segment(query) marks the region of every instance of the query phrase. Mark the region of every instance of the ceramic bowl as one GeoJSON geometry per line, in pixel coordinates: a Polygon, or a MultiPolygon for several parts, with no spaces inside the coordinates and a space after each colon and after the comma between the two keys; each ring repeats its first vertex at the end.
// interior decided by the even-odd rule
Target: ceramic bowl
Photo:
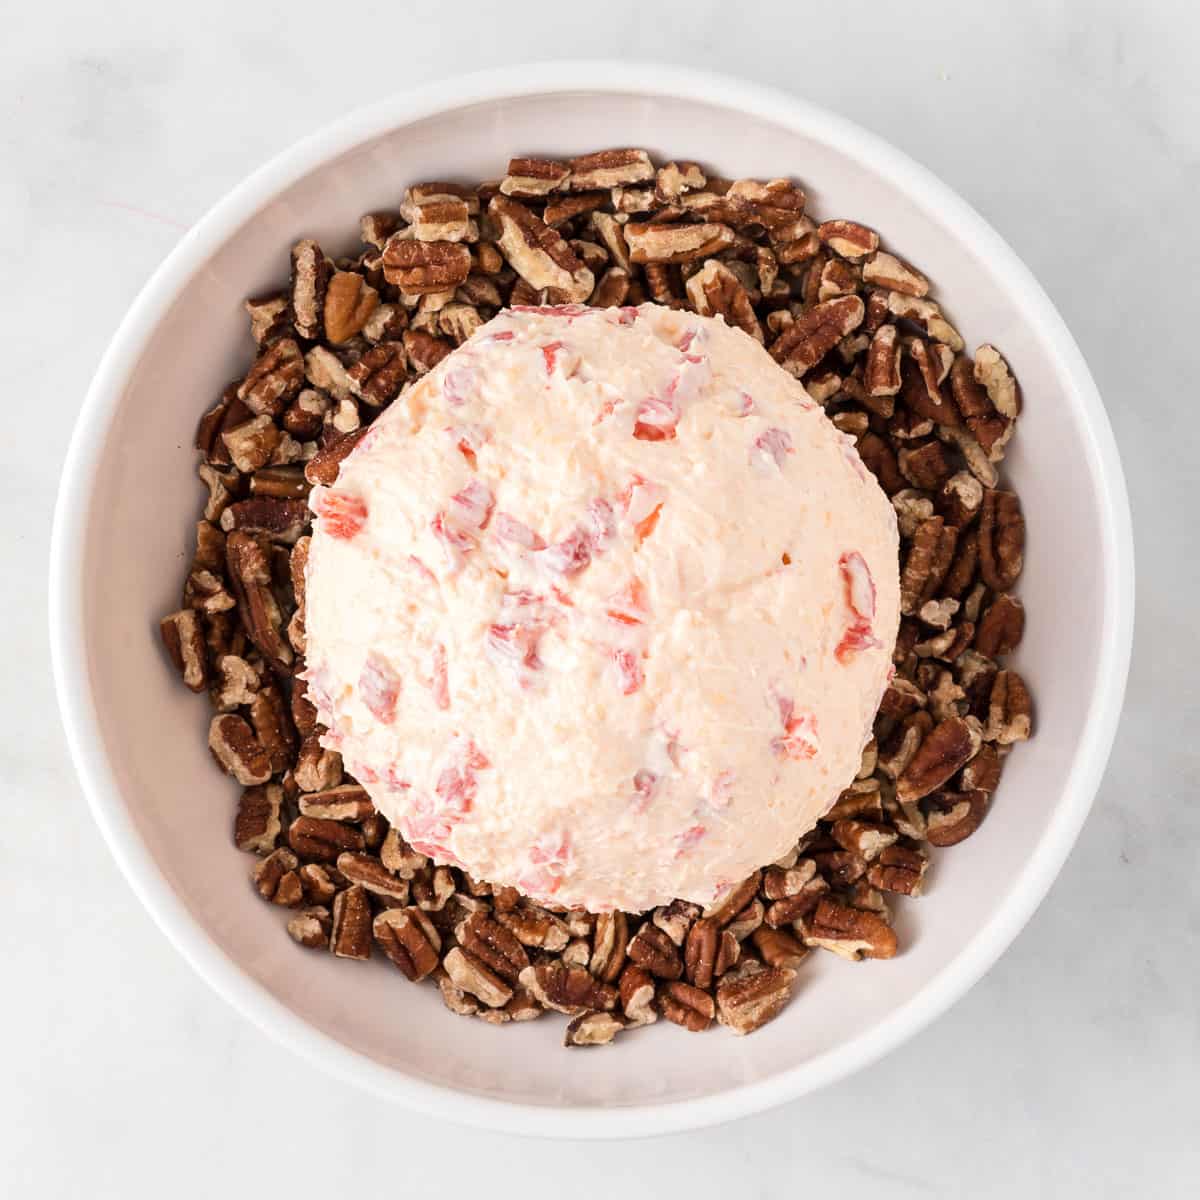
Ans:
{"type": "Polygon", "coordinates": [[[265,1030],[318,1064],[386,1098],[455,1120],[521,1133],[586,1137],[656,1134],[742,1116],[813,1090],[869,1063],[936,1018],[995,962],[1046,893],[1073,843],[1102,775],[1120,709],[1131,641],[1133,576],[1130,522],[1119,457],[1095,386],[1068,330],[1028,270],[985,222],[932,175],[872,135],[797,98],[741,82],[678,69],[598,63],[541,65],[459,79],[398,96],[344,119],[287,151],[236,188],[185,235],[139,296],[107,351],[83,406],[64,471],[53,542],[50,617],[58,694],[72,752],[95,816],[131,884],[170,940],[220,993],[265,1030]],[[731,177],[792,175],[803,181],[814,213],[863,220],[928,274],[970,347],[985,339],[1002,347],[1022,385],[1027,406],[1004,470],[1022,498],[1029,534],[1021,592],[1030,620],[1015,662],[1036,698],[1036,737],[1011,758],[991,816],[976,837],[937,858],[927,896],[898,906],[903,953],[893,961],[852,966],[823,953],[806,962],[795,998],[781,1017],[747,1039],[717,1029],[699,1038],[662,1023],[602,1051],[563,1051],[557,1018],[499,1029],[447,1013],[434,988],[411,986],[380,964],[351,964],[298,949],[283,932],[280,912],[258,901],[247,884],[248,861],[229,841],[234,784],[215,770],[205,747],[206,705],[182,689],[158,646],[156,619],[174,607],[200,501],[190,445],[198,416],[251,358],[242,298],[278,285],[297,237],[316,236],[332,254],[352,250],[360,212],[394,205],[410,181],[499,177],[511,153],[567,155],[614,145],[644,146],[656,156],[695,159],[731,177]]]}

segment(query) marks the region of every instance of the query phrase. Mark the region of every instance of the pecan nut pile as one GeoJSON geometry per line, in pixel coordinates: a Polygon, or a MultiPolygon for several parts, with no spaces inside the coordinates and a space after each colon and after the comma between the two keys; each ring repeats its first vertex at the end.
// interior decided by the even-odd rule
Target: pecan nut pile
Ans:
{"type": "Polygon", "coordinates": [[[1026,615],[1013,591],[1022,570],[1025,526],[1018,495],[1000,485],[998,471],[1021,408],[1021,391],[1004,357],[989,344],[968,353],[920,270],[882,247],[878,232],[854,220],[812,220],[803,190],[788,180],[726,180],[684,160],[656,166],[642,149],[611,149],[570,159],[513,158],[504,179],[471,187],[437,181],[410,186],[395,210],[362,217],[360,253],[333,260],[310,238],[292,248],[289,286],[245,303],[257,356],[200,421],[196,442],[206,496],[179,608],[160,622],[164,650],[189,689],[207,694],[214,710],[207,739],[216,763],[242,787],[231,821],[235,846],[256,856],[251,883],[264,900],[291,911],[286,930],[298,945],[392,966],[409,982],[434,981],[451,1011],[500,1024],[566,1013],[566,1046],[598,1046],[659,1017],[696,1032],[718,1023],[745,1035],[781,1012],[813,948],[851,960],[892,957],[899,949],[890,914],[898,898],[921,895],[933,848],[962,842],[984,823],[1011,745],[1031,736],[1031,698],[1023,679],[1002,660],[1020,644],[1026,615]],[[648,301],[719,317],[757,341],[823,405],[894,503],[900,535],[902,614],[891,679],[856,778],[786,856],[731,888],[708,910],[681,900],[644,914],[557,911],[433,861],[404,843],[328,748],[302,685],[309,488],[335,482],[340,464],[381,410],[503,307],[513,304],[635,305],[648,301]]]}

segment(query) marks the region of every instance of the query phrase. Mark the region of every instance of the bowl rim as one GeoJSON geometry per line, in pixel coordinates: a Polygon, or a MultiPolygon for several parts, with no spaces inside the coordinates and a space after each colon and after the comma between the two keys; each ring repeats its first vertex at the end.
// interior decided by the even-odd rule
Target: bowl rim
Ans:
{"type": "Polygon", "coordinates": [[[215,990],[264,1032],[326,1071],[418,1111],[467,1125],[516,1134],[587,1139],[649,1136],[698,1128],[753,1114],[820,1088],[865,1067],[921,1030],[967,992],[1003,953],[1045,896],[1077,838],[1107,764],[1122,706],[1132,644],[1134,599],[1134,546],[1126,485],[1114,438],[1095,383],[1073,338],[1048,297],[1015,252],[968,204],[925,168],[872,133],[797,96],[738,78],[675,65],[591,60],[536,63],[477,72],[420,86],[359,108],[291,145],[239,183],[186,232],[140,291],[105,351],[80,410],[63,465],[51,539],[48,617],[55,689],[71,756],[95,820],[132,889],[169,940],[215,990]],[[468,105],[544,93],[611,92],[718,104],[825,140],[936,208],[958,237],[977,250],[1042,331],[1067,386],[1065,399],[1083,413],[1082,449],[1099,496],[1103,589],[1096,687],[1054,816],[1006,900],[957,956],[884,1021],[841,1046],[762,1081],[687,1100],[619,1107],[528,1104],[490,1098],[408,1076],[321,1033],[252,979],[209,937],[167,882],[136,829],[107,759],[88,675],[82,564],[92,496],[110,424],[144,349],[181,289],[232,231],[286,187],[351,147],[415,121],[468,105]]]}

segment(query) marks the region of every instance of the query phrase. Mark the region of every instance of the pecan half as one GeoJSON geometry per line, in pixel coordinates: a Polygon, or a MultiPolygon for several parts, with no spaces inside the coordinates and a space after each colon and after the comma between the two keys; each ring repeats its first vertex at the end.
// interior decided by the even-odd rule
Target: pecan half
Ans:
{"type": "Polygon", "coordinates": [[[264,783],[271,777],[271,766],[267,755],[247,721],[237,714],[221,714],[213,718],[210,725],[208,743],[211,753],[219,765],[245,787],[264,783]]]}
{"type": "Polygon", "coordinates": [[[362,851],[365,844],[361,829],[339,822],[301,816],[293,820],[288,830],[288,844],[299,856],[308,861],[335,863],[344,851],[362,851]]]}
{"type": "Polygon", "coordinates": [[[727,324],[739,328],[760,343],[764,342],[764,335],[746,289],[728,266],[711,258],[686,282],[686,292],[693,309],[702,315],[720,315],[727,324]]]}
{"type": "Polygon", "coordinates": [[[840,341],[862,323],[865,311],[862,300],[856,296],[846,296],[819,303],[796,319],[769,347],[772,357],[796,377],[801,377],[819,362],[840,341]]]}
{"type": "Polygon", "coordinates": [[[271,783],[247,788],[240,796],[236,811],[234,825],[234,843],[242,851],[263,855],[269,854],[274,848],[282,828],[281,815],[283,792],[278,784],[271,783]]]}
{"type": "Polygon", "coordinates": [[[346,342],[362,331],[379,304],[379,293],[356,272],[338,271],[330,279],[324,300],[323,319],[326,339],[337,344],[346,342]]]}
{"type": "Polygon", "coordinates": [[[977,626],[974,643],[977,652],[992,658],[1010,653],[1019,645],[1024,629],[1024,609],[1020,600],[1005,593],[1000,593],[983,613],[977,626]]]}
{"type": "Polygon", "coordinates": [[[962,792],[937,791],[925,800],[927,830],[926,839],[935,847],[948,847],[964,840],[977,830],[986,815],[988,806],[988,796],[986,792],[977,790],[962,792]]]}
{"type": "Polygon", "coordinates": [[[546,1007],[574,1016],[586,1011],[610,1011],[616,1006],[617,994],[616,989],[595,979],[584,967],[567,965],[558,960],[529,966],[520,973],[520,982],[546,1007]]]}
{"type": "Polygon", "coordinates": [[[385,341],[373,346],[363,354],[359,360],[346,370],[351,390],[366,403],[374,407],[382,407],[396,397],[407,377],[407,364],[408,356],[403,342],[385,341]]]}
{"type": "Polygon", "coordinates": [[[627,917],[622,911],[598,914],[592,941],[591,953],[587,965],[592,975],[606,983],[614,983],[621,974],[626,958],[626,945],[629,937],[627,917]]]}
{"type": "Polygon", "coordinates": [[[979,570],[984,582],[997,592],[1010,591],[1022,571],[1025,527],[1018,496],[1011,492],[987,489],[984,494],[979,523],[979,570]]]}
{"type": "Polygon", "coordinates": [[[378,859],[371,855],[356,851],[347,851],[338,855],[336,862],[337,870],[352,884],[360,886],[373,895],[406,904],[409,898],[409,883],[391,874],[378,859]]]}
{"type": "Polygon", "coordinates": [[[371,947],[372,914],[366,891],[358,886],[352,886],[334,896],[332,911],[332,924],[330,936],[330,949],[337,957],[365,960],[370,957],[371,947]]]}
{"type": "Polygon", "coordinates": [[[882,289],[921,298],[927,295],[929,288],[929,281],[924,275],[909,264],[889,253],[878,251],[869,257],[863,264],[863,278],[865,282],[873,284],[882,289]]]}
{"type": "Polygon", "coordinates": [[[677,980],[683,973],[683,963],[671,937],[652,923],[645,923],[636,933],[627,948],[629,958],[660,979],[677,980]]]}
{"type": "Polygon", "coordinates": [[[855,908],[824,898],[818,905],[811,918],[803,922],[803,937],[806,945],[823,948],[851,961],[863,958],[889,958],[895,955],[898,945],[895,933],[880,914],[855,908]]]}
{"type": "Polygon", "coordinates": [[[869,885],[884,891],[913,896],[920,894],[928,864],[928,856],[919,847],[898,844],[888,846],[868,868],[866,878],[869,885]]]}
{"type": "Polygon", "coordinates": [[[966,720],[959,718],[951,718],[936,725],[922,741],[897,781],[897,798],[902,801],[915,801],[935,790],[966,764],[978,748],[966,720]]]}
{"type": "Polygon", "coordinates": [[[685,947],[685,967],[687,979],[696,987],[704,989],[710,988],[714,980],[724,975],[737,961],[740,955],[740,943],[728,929],[722,929],[712,918],[699,920],[689,931],[685,947]]]}
{"type": "Polygon", "coordinates": [[[872,254],[878,249],[879,237],[876,232],[856,222],[845,220],[829,220],[817,226],[817,233],[822,242],[837,254],[845,258],[860,259],[872,254]]]}
{"type": "Polygon", "coordinates": [[[513,997],[513,989],[484,963],[457,945],[447,953],[442,962],[443,967],[456,987],[476,997],[489,1007],[500,1008],[513,997]]]}
{"type": "Polygon", "coordinates": [[[568,301],[582,302],[587,299],[594,287],[594,276],[557,231],[549,226],[524,205],[503,195],[496,195],[489,203],[489,212],[500,226],[499,245],[512,268],[533,288],[552,288],[560,290],[568,301]]]}
{"type": "Polygon", "coordinates": [[[494,920],[485,911],[477,911],[457,928],[456,935],[463,948],[474,958],[511,985],[517,982],[522,970],[529,966],[529,958],[524,947],[511,931],[494,920]]]}
{"type": "Polygon", "coordinates": [[[389,239],[382,253],[382,266],[385,279],[406,294],[413,295],[451,291],[465,281],[470,271],[471,259],[469,247],[461,242],[439,241],[422,241],[396,234],[389,239]]]}
{"type": "Polygon", "coordinates": [[[716,1013],[714,997],[709,992],[685,982],[677,980],[664,984],[658,995],[659,1010],[666,1019],[690,1031],[699,1032],[709,1028],[716,1013]]]}
{"type": "Polygon", "coordinates": [[[167,653],[188,688],[194,692],[203,692],[207,683],[207,661],[205,639],[199,615],[195,610],[189,608],[171,614],[160,621],[160,634],[167,653]]]}
{"type": "Polygon", "coordinates": [[[573,191],[605,190],[621,186],[649,182],[655,179],[655,170],[646,151],[639,149],[610,149],[575,157],[570,160],[570,186],[573,191]]]}
{"type": "Polygon", "coordinates": [[[410,981],[416,982],[427,977],[437,968],[442,942],[439,934],[427,915],[417,907],[385,909],[374,918],[372,930],[376,942],[387,957],[410,981]]]}
{"type": "Polygon", "coordinates": [[[695,261],[719,253],[734,241],[734,231],[726,225],[709,222],[687,225],[651,222],[629,222],[624,231],[631,262],[645,264],[675,264],[695,261]]]}
{"type": "Polygon", "coordinates": [[[985,734],[986,739],[1005,746],[1031,737],[1031,699],[1023,679],[1014,670],[1002,670],[997,673],[991,690],[985,734]]]}
{"type": "Polygon", "coordinates": [[[337,787],[299,797],[298,805],[301,815],[322,819],[359,823],[373,815],[376,810],[364,788],[355,784],[345,784],[337,787]]]}
{"type": "Polygon", "coordinates": [[[718,1021],[737,1035],[744,1035],[757,1030],[780,1013],[790,997],[796,976],[795,970],[781,965],[743,974],[726,976],[717,987],[715,995],[718,1021]]]}

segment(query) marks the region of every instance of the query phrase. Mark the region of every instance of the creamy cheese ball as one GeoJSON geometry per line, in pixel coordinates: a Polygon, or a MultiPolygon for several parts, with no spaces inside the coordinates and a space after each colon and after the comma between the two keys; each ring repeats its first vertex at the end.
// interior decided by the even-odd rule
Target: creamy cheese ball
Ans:
{"type": "Polygon", "coordinates": [[[343,463],[335,487],[313,490],[314,526],[306,578],[307,687],[328,732],[324,738],[408,842],[435,860],[558,905],[641,911],[677,897],[709,905],[754,869],[779,858],[817,821],[855,774],[890,668],[899,617],[898,540],[893,509],[853,446],[755,340],[715,319],[647,304],[637,309],[517,308],[499,314],[384,412],[343,463]]]}

